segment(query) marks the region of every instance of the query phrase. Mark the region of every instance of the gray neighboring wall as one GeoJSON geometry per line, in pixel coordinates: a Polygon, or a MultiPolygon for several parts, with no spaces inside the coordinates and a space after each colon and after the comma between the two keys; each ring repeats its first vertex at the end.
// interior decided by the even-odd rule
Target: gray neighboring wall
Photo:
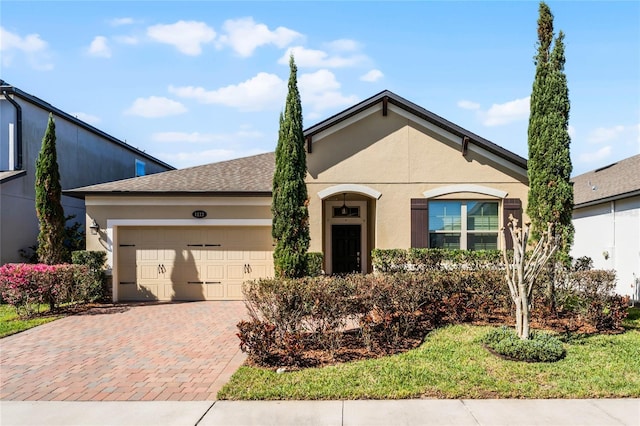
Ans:
{"type": "MultiPolygon", "coordinates": [[[[47,126],[49,112],[53,113],[56,125],[56,142],[62,190],[134,177],[136,160],[144,162],[146,175],[175,169],[173,167],[129,145],[78,119],[40,99],[0,80],[0,264],[23,261],[19,254],[19,249],[26,249],[36,243],[38,231],[38,223],[35,211],[35,164],[47,126]]],[[[62,202],[66,215],[76,214],[74,221],[85,223],[85,204],[76,198],[63,196],[62,202]]]]}

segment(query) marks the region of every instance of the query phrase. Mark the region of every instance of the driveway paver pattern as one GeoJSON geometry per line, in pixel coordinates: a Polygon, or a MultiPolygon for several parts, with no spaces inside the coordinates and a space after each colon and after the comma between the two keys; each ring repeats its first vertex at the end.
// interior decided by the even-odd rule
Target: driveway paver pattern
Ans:
{"type": "Polygon", "coordinates": [[[154,304],[120,305],[94,308],[82,314],[70,316],[0,340],[0,399],[20,401],[192,401],[215,400],[217,392],[244,361],[245,355],[240,351],[236,325],[245,315],[246,309],[243,302],[228,302],[224,301],[154,304]]]}

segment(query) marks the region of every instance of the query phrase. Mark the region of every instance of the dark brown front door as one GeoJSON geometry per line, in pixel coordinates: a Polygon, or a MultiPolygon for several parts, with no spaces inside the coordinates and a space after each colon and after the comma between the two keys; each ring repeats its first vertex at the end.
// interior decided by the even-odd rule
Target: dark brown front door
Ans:
{"type": "Polygon", "coordinates": [[[361,271],[361,225],[332,225],[332,273],[348,273],[361,271]]]}

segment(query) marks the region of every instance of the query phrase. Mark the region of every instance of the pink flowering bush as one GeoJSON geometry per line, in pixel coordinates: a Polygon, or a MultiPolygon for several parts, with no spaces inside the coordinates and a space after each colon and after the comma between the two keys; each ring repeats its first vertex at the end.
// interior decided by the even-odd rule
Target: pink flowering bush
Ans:
{"type": "Polygon", "coordinates": [[[39,308],[40,304],[48,303],[52,310],[62,303],[73,301],[76,297],[75,290],[75,280],[86,275],[86,267],[79,265],[71,265],[65,264],[57,265],[35,264],[5,264],[0,269],[0,293],[3,301],[14,306],[19,314],[32,315],[39,308]]]}

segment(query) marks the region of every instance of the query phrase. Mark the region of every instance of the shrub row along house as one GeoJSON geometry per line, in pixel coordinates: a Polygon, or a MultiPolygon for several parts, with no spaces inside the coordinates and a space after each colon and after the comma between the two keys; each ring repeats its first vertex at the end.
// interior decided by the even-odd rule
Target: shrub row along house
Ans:
{"type": "MultiPolygon", "coordinates": [[[[469,249],[496,249],[502,246],[499,230],[511,214],[522,220],[528,190],[526,160],[464,129],[389,91],[383,91],[307,129],[304,133],[306,139],[311,251],[323,253],[325,273],[372,272],[371,251],[375,249],[434,247],[469,249]]],[[[271,191],[274,168],[274,153],[266,154],[74,189],[65,193],[85,200],[88,225],[95,222],[98,226],[87,238],[87,250],[107,250],[114,300],[242,300],[242,284],[245,280],[273,275],[271,224],[271,191]]]]}
{"type": "MultiPolygon", "coordinates": [[[[36,162],[47,126],[49,113],[53,114],[56,124],[56,141],[62,188],[71,188],[171,170],[173,167],[117,139],[36,97],[0,79],[0,264],[22,261],[19,250],[27,250],[36,243],[39,228],[35,208],[35,188],[36,162]]],[[[63,195],[62,202],[66,215],[75,214],[78,221],[82,222],[85,215],[85,207],[81,200],[63,195]]]]}

